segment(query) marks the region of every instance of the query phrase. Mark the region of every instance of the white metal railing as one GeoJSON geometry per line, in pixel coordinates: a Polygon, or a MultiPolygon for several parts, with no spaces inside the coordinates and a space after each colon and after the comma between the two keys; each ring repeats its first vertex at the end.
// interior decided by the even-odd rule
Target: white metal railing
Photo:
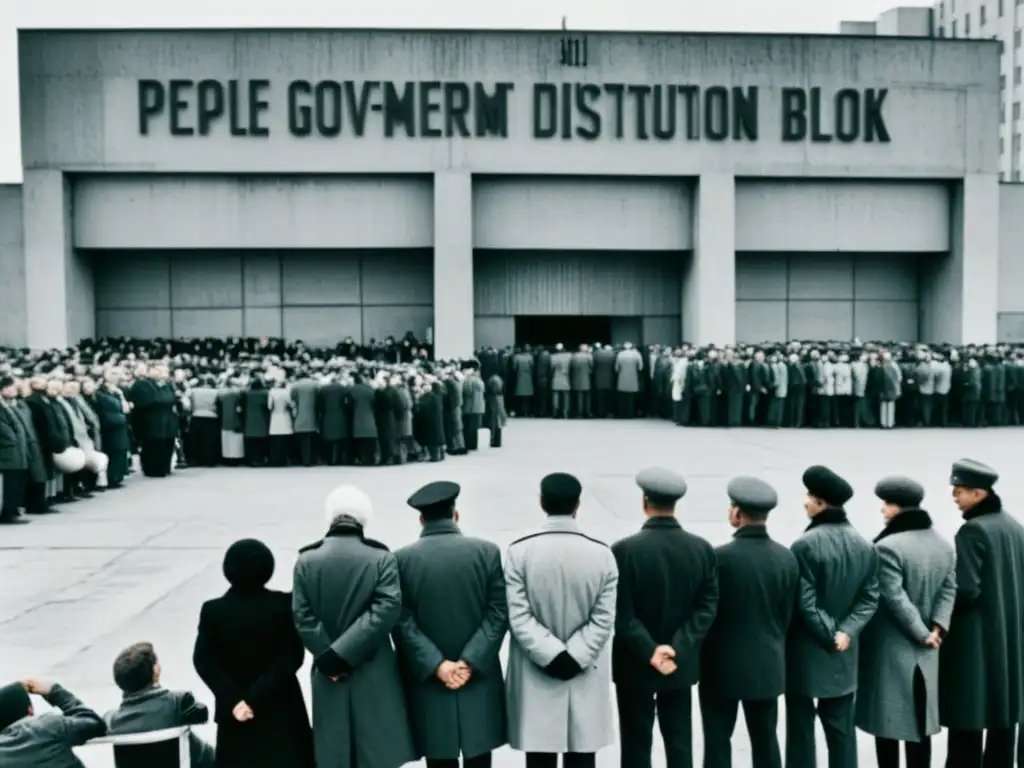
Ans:
{"type": "Polygon", "coordinates": [[[107,736],[93,739],[86,743],[87,747],[106,745],[113,747],[130,747],[177,741],[179,768],[191,768],[190,749],[190,738],[191,728],[187,726],[179,727],[148,732],[107,736]]]}

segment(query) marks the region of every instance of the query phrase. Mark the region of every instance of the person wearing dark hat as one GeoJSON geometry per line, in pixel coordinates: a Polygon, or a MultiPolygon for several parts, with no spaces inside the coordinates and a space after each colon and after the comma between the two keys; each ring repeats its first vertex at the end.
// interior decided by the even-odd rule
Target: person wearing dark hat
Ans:
{"type": "Polygon", "coordinates": [[[4,768],[85,768],[72,750],[106,734],[107,727],[103,719],[61,686],[30,678],[0,687],[0,765],[4,768]],[[29,694],[41,696],[54,710],[35,716],[29,694]]]}
{"type": "Polygon", "coordinates": [[[684,478],[667,468],[651,467],[638,472],[635,480],[641,491],[640,504],[646,519],[640,531],[611,546],[619,571],[615,634],[612,653],[612,672],[616,690],[623,768],[643,768],[651,766],[652,731],[657,710],[668,766],[690,765],[692,758],[691,687],[698,681],[700,647],[715,615],[718,593],[713,549],[708,542],[684,530],[675,515],[676,504],[688,491],[684,478]]]}
{"type": "Polygon", "coordinates": [[[19,509],[23,504],[29,469],[29,439],[24,425],[14,410],[13,403],[17,393],[16,381],[11,375],[0,375],[0,490],[0,524],[16,524],[26,522],[20,515],[19,509]]]}
{"type": "Polygon", "coordinates": [[[931,764],[931,736],[939,732],[938,648],[949,628],[956,594],[955,555],[952,545],[934,529],[929,514],[920,507],[925,494],[922,486],[910,478],[894,476],[882,479],[875,487],[875,495],[883,502],[882,513],[887,525],[874,540],[879,559],[880,606],[861,636],[856,712],[856,726],[875,737],[878,768],[900,768],[900,742],[905,742],[906,768],[928,768],[931,764]]]}
{"type": "Polygon", "coordinates": [[[791,547],[800,567],[799,598],[793,625],[787,639],[786,728],[786,768],[812,768],[816,763],[815,717],[819,717],[826,734],[831,768],[857,768],[857,755],[854,701],[858,677],[858,637],[877,609],[879,598],[877,555],[873,547],[850,524],[843,506],[853,497],[853,490],[847,481],[825,466],[816,465],[805,470],[802,480],[808,494],[804,506],[811,523],[791,547]]]}
{"type": "Polygon", "coordinates": [[[511,634],[507,678],[508,738],[512,748],[526,753],[526,768],[556,768],[559,753],[563,755],[563,768],[594,768],[597,751],[613,742],[610,655],[611,638],[614,627],[618,569],[610,548],[585,534],[577,522],[582,487],[574,476],[556,472],[541,480],[540,505],[548,518],[540,530],[511,543],[504,561],[511,634]]]}
{"type": "Polygon", "coordinates": [[[223,559],[223,572],[230,588],[220,597],[205,602],[201,609],[193,656],[196,672],[215,696],[214,720],[217,724],[217,768],[278,768],[285,765],[297,768],[314,767],[312,735],[306,705],[296,675],[306,656],[292,619],[290,594],[265,588],[275,571],[274,556],[264,543],[249,538],[231,544],[223,559]]]}
{"type": "Polygon", "coordinates": [[[505,691],[499,654],[509,624],[500,549],[493,543],[461,534],[456,502],[461,489],[457,483],[442,481],[424,485],[409,498],[407,504],[420,512],[421,536],[416,542],[397,551],[403,603],[403,614],[393,634],[397,649],[417,751],[426,758],[428,768],[458,768],[460,754],[465,768],[489,768],[492,751],[506,744],[505,691]]]}
{"type": "Polygon", "coordinates": [[[785,692],[786,640],[796,601],[800,567],[791,550],[769,538],[766,524],[770,513],[778,504],[777,492],[767,483],[755,477],[740,476],[731,480],[727,486],[729,524],[736,529],[731,542],[715,549],[719,592],[718,610],[704,643],[701,658],[699,697],[704,738],[704,768],[729,768],[732,764],[731,741],[739,708],[742,704],[755,768],[781,768],[781,754],[777,736],[778,698],[785,692]]]}
{"type": "Polygon", "coordinates": [[[1024,721],[1024,527],[1011,515],[1005,512],[999,495],[993,490],[999,475],[993,468],[969,458],[953,463],[950,480],[954,501],[965,519],[955,536],[957,593],[952,621],[939,653],[939,703],[941,724],[949,729],[947,767],[954,768],[979,766],[1007,768],[1012,765],[1015,729],[1024,721]]]}

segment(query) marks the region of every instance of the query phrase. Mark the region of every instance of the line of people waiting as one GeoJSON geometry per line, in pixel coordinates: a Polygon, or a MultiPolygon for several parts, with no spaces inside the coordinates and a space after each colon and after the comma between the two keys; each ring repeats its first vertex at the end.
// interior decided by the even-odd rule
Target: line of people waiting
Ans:
{"type": "MultiPolygon", "coordinates": [[[[772,541],[766,525],[779,500],[772,486],[754,477],[736,477],[727,486],[728,521],[736,530],[732,542],[717,548],[682,528],[675,511],[688,486],[674,471],[652,467],[637,475],[645,521],[640,531],[608,547],[580,527],[582,484],[565,472],[546,476],[539,486],[544,525],[510,544],[504,556],[492,542],[461,535],[455,483],[431,482],[408,499],[423,525],[419,540],[394,552],[366,534],[374,512],[367,494],[352,486],[337,487],[325,500],[326,537],[299,550],[291,595],[265,590],[274,568],[272,553],[259,541],[243,540],[229,548],[223,563],[230,590],[202,607],[194,656],[195,669],[216,697],[217,750],[195,738],[191,747],[197,768],[265,768],[357,765],[361,768],[395,768],[423,757],[432,768],[487,768],[493,750],[507,744],[524,753],[527,768],[591,768],[597,752],[612,743],[617,707],[622,768],[650,768],[655,711],[670,768],[693,764],[691,690],[697,684],[707,768],[731,765],[731,739],[742,706],[757,767],[811,768],[816,764],[815,720],[821,720],[832,768],[857,768],[857,727],[875,737],[879,768],[898,768],[901,742],[909,768],[931,765],[931,736],[949,729],[947,768],[1012,768],[1016,727],[1024,721],[1024,527],[1001,506],[995,469],[967,459],[953,463],[949,483],[964,521],[952,544],[934,530],[921,485],[908,477],[887,477],[875,486],[886,525],[870,543],[852,527],[843,508],[855,494],[848,481],[822,465],[805,470],[807,529],[789,548],[772,541]],[[312,729],[296,677],[307,651],[312,657],[312,729]],[[786,703],[784,752],[777,740],[778,700],[786,703]],[[507,633],[511,641],[504,672],[499,655],[507,633]]],[[[6,768],[71,768],[78,765],[71,748],[105,732],[131,733],[199,723],[209,715],[190,693],[162,689],[160,664],[151,645],[138,643],[117,657],[113,676],[124,694],[120,708],[101,719],[61,687],[29,679],[0,688],[0,763],[6,768]],[[33,716],[29,694],[42,695],[61,711],[33,716]]]]}

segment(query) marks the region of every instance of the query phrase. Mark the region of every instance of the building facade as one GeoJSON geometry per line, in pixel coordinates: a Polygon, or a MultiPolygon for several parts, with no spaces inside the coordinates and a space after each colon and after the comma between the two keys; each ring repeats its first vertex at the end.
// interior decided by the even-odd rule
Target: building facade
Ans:
{"type": "Polygon", "coordinates": [[[1000,56],[992,42],[881,37],[688,34],[378,31],[188,31],[24,31],[19,38],[24,184],[0,189],[0,318],[5,342],[47,348],[94,336],[283,336],[313,343],[429,332],[441,357],[465,355],[478,345],[550,340],[727,343],[805,338],[991,342],[1019,321],[1000,319],[1000,212],[1015,204],[1000,191],[998,133],[1000,56]]]}

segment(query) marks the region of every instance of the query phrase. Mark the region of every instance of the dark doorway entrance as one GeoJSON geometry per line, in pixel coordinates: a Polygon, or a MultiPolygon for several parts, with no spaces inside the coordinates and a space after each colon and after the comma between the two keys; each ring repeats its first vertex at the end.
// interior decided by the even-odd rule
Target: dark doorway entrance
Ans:
{"type": "Polygon", "coordinates": [[[520,315],[515,317],[515,343],[519,346],[528,344],[532,345],[551,346],[561,342],[568,349],[577,348],[580,344],[611,343],[612,338],[612,324],[610,316],[602,316],[520,315]]]}

